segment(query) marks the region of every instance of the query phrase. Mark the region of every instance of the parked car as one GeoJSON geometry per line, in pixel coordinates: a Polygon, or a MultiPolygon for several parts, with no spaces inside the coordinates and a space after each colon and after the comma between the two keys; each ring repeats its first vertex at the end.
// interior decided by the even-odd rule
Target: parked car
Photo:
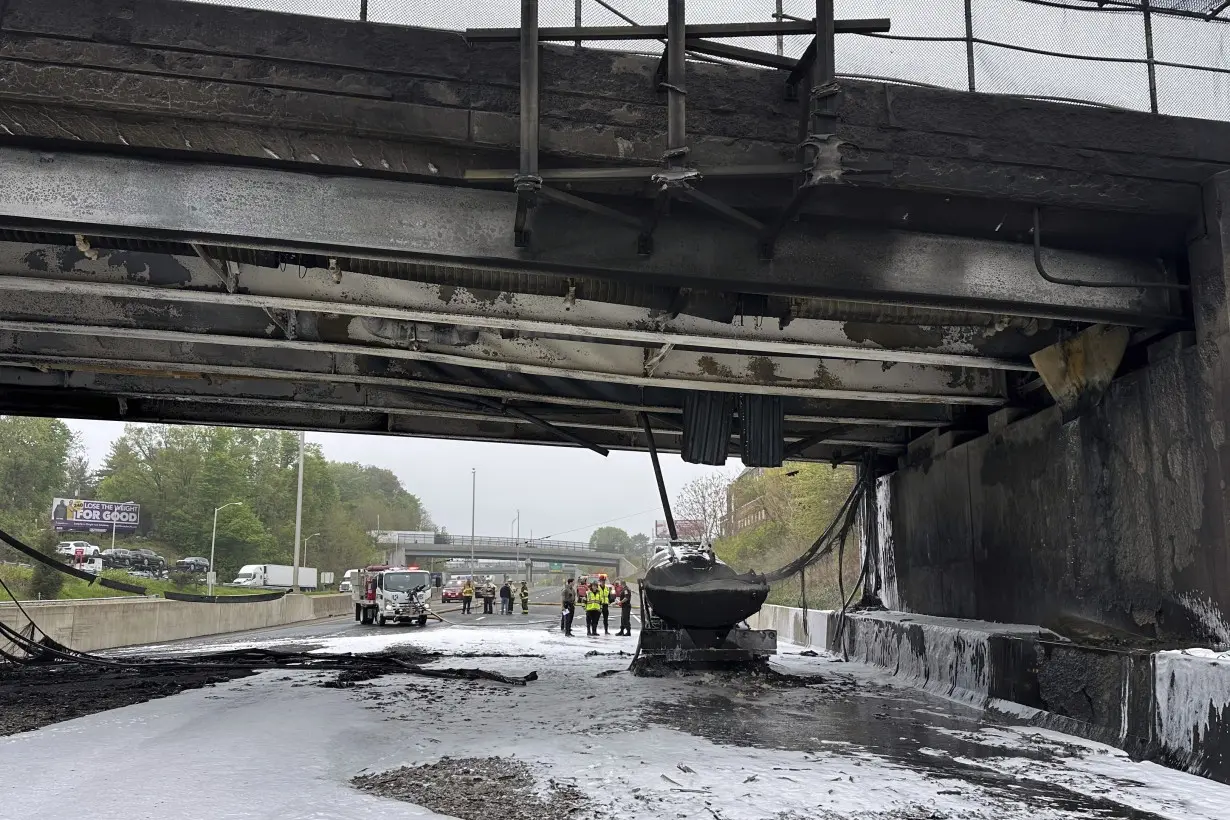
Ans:
{"type": "Polygon", "coordinates": [[[125,568],[131,565],[132,555],[132,551],[121,548],[111,548],[102,551],[101,556],[105,567],[110,568],[125,568]]]}
{"type": "Polygon", "coordinates": [[[167,567],[166,559],[146,547],[131,551],[130,560],[130,566],[134,569],[150,573],[152,577],[160,577],[165,571],[167,567]]]}
{"type": "Polygon", "coordinates": [[[458,583],[450,582],[441,588],[441,602],[460,601],[462,597],[462,583],[458,583]]]}
{"type": "Polygon", "coordinates": [[[84,556],[90,556],[99,555],[101,552],[101,548],[88,542],[78,540],[61,542],[56,547],[56,554],[64,556],[75,556],[79,549],[84,556]]]}
{"type": "Polygon", "coordinates": [[[192,572],[208,572],[209,568],[209,560],[199,557],[187,557],[176,562],[176,570],[192,572]]]}

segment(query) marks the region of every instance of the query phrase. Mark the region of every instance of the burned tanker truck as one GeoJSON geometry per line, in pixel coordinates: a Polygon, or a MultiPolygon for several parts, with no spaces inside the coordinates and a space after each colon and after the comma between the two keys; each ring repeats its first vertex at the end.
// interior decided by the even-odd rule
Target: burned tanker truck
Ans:
{"type": "Polygon", "coordinates": [[[642,627],[634,668],[664,664],[703,667],[730,665],[760,661],[776,653],[776,632],[772,630],[752,630],[745,620],[757,613],[767,598],[769,587],[766,577],[755,573],[741,574],[717,557],[711,547],[696,543],[674,542],[650,557],[640,588],[642,627]]]}

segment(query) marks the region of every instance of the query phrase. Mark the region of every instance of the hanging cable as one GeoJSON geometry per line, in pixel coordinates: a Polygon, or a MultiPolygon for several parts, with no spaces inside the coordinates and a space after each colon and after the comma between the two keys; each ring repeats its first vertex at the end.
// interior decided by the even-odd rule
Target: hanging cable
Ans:
{"type": "Polygon", "coordinates": [[[808,549],[797,558],[785,565],[764,575],[768,583],[775,583],[791,577],[822,558],[830,552],[835,545],[837,536],[843,537],[852,528],[860,502],[865,491],[864,482],[856,482],[834,518],[825,530],[808,549]]]}

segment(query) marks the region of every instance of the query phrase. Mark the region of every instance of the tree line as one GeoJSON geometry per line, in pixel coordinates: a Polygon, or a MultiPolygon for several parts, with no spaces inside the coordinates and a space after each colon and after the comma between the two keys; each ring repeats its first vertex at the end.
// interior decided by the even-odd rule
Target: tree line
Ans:
{"type": "MultiPolygon", "coordinates": [[[[31,543],[46,539],[50,526],[51,498],[60,495],[108,501],[129,501],[141,504],[141,525],[135,537],[121,536],[116,546],[149,545],[170,560],[191,555],[208,557],[215,508],[238,501],[218,513],[215,563],[220,579],[230,576],[246,563],[291,563],[293,553],[299,442],[295,433],[239,428],[128,424],[101,464],[92,470],[71,430],[60,420],[0,416],[0,526],[31,543]]],[[[336,572],[373,562],[380,554],[368,532],[381,529],[430,530],[435,528],[421,500],[407,490],[393,472],[372,466],[326,460],[318,445],[307,444],[304,454],[302,535],[311,536],[304,565],[336,572]]]]}

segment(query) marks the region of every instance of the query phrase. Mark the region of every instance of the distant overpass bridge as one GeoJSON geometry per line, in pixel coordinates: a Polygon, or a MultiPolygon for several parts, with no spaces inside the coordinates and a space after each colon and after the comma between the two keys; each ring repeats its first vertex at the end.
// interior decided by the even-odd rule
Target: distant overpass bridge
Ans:
{"type": "Polygon", "coordinates": [[[553,541],[528,541],[509,538],[447,536],[449,543],[387,539],[384,544],[390,563],[405,563],[414,559],[430,558],[523,561],[529,560],[540,564],[559,563],[589,567],[604,567],[612,569],[619,575],[633,575],[637,570],[622,554],[595,550],[583,542],[553,541]]]}

